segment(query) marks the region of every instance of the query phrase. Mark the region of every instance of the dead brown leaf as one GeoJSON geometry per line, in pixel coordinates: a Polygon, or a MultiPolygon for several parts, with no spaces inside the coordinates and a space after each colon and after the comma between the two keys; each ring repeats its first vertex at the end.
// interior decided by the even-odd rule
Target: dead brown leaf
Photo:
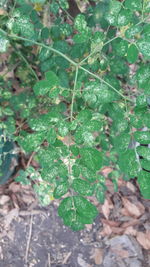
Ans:
{"type": "Polygon", "coordinates": [[[106,219],[108,219],[109,218],[110,210],[113,209],[114,206],[113,205],[111,199],[110,201],[110,197],[109,199],[105,199],[105,201],[103,205],[102,206],[102,211],[106,219]]]}
{"type": "Polygon", "coordinates": [[[2,205],[2,206],[6,204],[6,203],[10,201],[10,197],[7,195],[1,195],[0,198],[0,205],[2,205]]]}
{"type": "Polygon", "coordinates": [[[126,228],[131,227],[129,226],[133,226],[139,223],[139,220],[137,219],[133,219],[127,222],[122,223],[121,227],[126,228]]]}
{"type": "Polygon", "coordinates": [[[121,209],[121,214],[125,216],[130,216],[130,213],[124,208],[121,209]]]}
{"type": "Polygon", "coordinates": [[[136,192],[136,188],[131,182],[127,182],[127,185],[126,183],[127,188],[129,188],[134,194],[136,192]]]}
{"type": "Polygon", "coordinates": [[[125,197],[122,197],[122,200],[124,207],[130,215],[136,218],[138,218],[144,213],[145,209],[144,207],[141,203],[137,201],[135,204],[130,201],[125,197]]]}
{"type": "Polygon", "coordinates": [[[150,248],[150,231],[145,232],[147,233],[139,232],[138,231],[136,237],[137,239],[137,240],[144,249],[149,250],[150,248]]]}
{"type": "Polygon", "coordinates": [[[19,213],[19,209],[17,208],[12,209],[7,215],[6,215],[4,219],[5,223],[5,227],[7,228],[11,223],[14,218],[18,217],[19,213]]]}
{"type": "Polygon", "coordinates": [[[133,226],[130,226],[125,229],[124,234],[135,236],[136,236],[137,232],[136,229],[133,228],[133,226]]]}
{"type": "Polygon", "coordinates": [[[124,228],[120,227],[111,227],[112,233],[119,235],[124,233],[124,228]]]}
{"type": "Polygon", "coordinates": [[[13,192],[14,193],[22,191],[21,190],[21,184],[15,182],[11,182],[13,183],[10,183],[9,188],[9,190],[13,192]]]}
{"type": "Polygon", "coordinates": [[[110,220],[102,219],[101,220],[103,224],[107,224],[107,225],[116,227],[120,225],[120,222],[110,220]]]}
{"type": "Polygon", "coordinates": [[[112,181],[107,179],[106,181],[106,185],[108,192],[110,192],[112,195],[114,192],[114,186],[112,182],[112,181]]]}
{"type": "Polygon", "coordinates": [[[129,252],[127,250],[123,249],[124,248],[120,245],[115,246],[117,247],[113,247],[112,246],[111,251],[115,252],[113,253],[115,254],[121,258],[128,258],[129,256],[129,252]]]}
{"type": "Polygon", "coordinates": [[[92,251],[92,255],[89,257],[94,260],[95,264],[98,265],[102,264],[103,260],[103,253],[104,255],[103,249],[99,248],[94,248],[92,251]]]}
{"type": "Polygon", "coordinates": [[[98,234],[103,237],[105,236],[108,236],[112,234],[112,227],[106,224],[103,225],[103,230],[98,234]]]}
{"type": "Polygon", "coordinates": [[[105,177],[109,176],[107,175],[113,171],[113,168],[106,166],[107,167],[103,167],[101,171],[101,172],[105,177]]]}

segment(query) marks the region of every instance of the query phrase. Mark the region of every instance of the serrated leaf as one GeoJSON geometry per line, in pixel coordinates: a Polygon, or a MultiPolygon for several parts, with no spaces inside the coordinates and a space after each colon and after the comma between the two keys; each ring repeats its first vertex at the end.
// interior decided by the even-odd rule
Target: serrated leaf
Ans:
{"type": "Polygon", "coordinates": [[[69,186],[68,182],[64,182],[60,184],[55,188],[55,189],[53,193],[54,198],[58,199],[59,198],[60,198],[68,192],[69,186]]]}
{"type": "Polygon", "coordinates": [[[138,176],[138,181],[141,193],[145,199],[150,199],[150,173],[145,171],[141,171],[138,176]]]}
{"type": "Polygon", "coordinates": [[[93,193],[94,187],[88,182],[82,179],[74,179],[72,185],[72,187],[75,191],[76,192],[82,195],[87,196],[91,196],[93,193]]]}
{"type": "Polygon", "coordinates": [[[88,148],[84,147],[80,149],[80,153],[82,164],[86,166],[88,168],[94,171],[95,171],[99,170],[102,166],[102,153],[97,150],[94,148],[88,148]]]}
{"type": "Polygon", "coordinates": [[[136,62],[138,58],[138,50],[136,45],[135,44],[131,44],[128,49],[127,54],[127,59],[130,64],[132,64],[136,62]]]}
{"type": "Polygon", "coordinates": [[[138,146],[136,149],[138,154],[142,157],[148,160],[150,160],[150,148],[143,146],[138,146]]]}
{"type": "Polygon", "coordinates": [[[129,10],[137,11],[142,9],[142,1],[140,0],[126,0],[124,3],[126,8],[131,9],[129,10]]]}
{"type": "Polygon", "coordinates": [[[138,131],[134,133],[134,136],[135,140],[141,144],[149,144],[150,142],[150,132],[148,131],[138,131]]]}

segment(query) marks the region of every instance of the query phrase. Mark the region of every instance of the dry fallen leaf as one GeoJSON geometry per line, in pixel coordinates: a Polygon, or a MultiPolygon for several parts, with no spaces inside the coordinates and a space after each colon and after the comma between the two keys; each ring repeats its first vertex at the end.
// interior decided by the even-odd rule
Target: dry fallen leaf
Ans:
{"type": "Polygon", "coordinates": [[[107,179],[106,180],[106,185],[108,192],[110,192],[112,195],[114,192],[114,186],[112,181],[107,179]]]}
{"type": "Polygon", "coordinates": [[[104,255],[103,249],[99,248],[94,248],[92,251],[92,255],[89,257],[94,260],[95,264],[98,265],[102,264],[103,260],[103,253],[104,255]]]}
{"type": "Polygon", "coordinates": [[[127,182],[127,185],[126,183],[127,188],[129,188],[134,194],[136,192],[136,188],[131,182],[127,182]]]}
{"type": "Polygon", "coordinates": [[[127,222],[122,223],[121,227],[126,228],[127,228],[131,226],[137,225],[137,224],[141,222],[137,219],[133,219],[127,222]]]}
{"type": "Polygon", "coordinates": [[[111,227],[112,233],[119,235],[124,233],[124,228],[120,227],[111,227]]]}
{"type": "Polygon", "coordinates": [[[108,236],[112,234],[112,227],[106,224],[103,225],[103,229],[99,234],[99,236],[106,237],[104,236],[108,236]]]}
{"type": "Polygon", "coordinates": [[[102,211],[106,219],[108,219],[109,218],[110,210],[113,209],[113,205],[110,199],[105,199],[105,201],[103,205],[102,206],[102,211]]]}
{"type": "Polygon", "coordinates": [[[7,195],[1,195],[0,198],[0,205],[2,205],[2,206],[8,202],[10,201],[10,197],[7,195]]]}
{"type": "Polygon", "coordinates": [[[104,224],[108,224],[107,225],[116,227],[120,225],[120,222],[110,220],[102,219],[101,218],[101,222],[104,224]]]}
{"type": "Polygon", "coordinates": [[[150,231],[145,232],[147,233],[139,232],[138,231],[136,237],[137,239],[137,240],[144,249],[149,250],[150,248],[150,231]]]}
{"type": "Polygon", "coordinates": [[[125,197],[122,197],[122,200],[124,207],[130,215],[136,218],[138,218],[144,213],[145,209],[143,205],[139,202],[137,201],[135,204],[130,201],[125,197]]]}
{"type": "Polygon", "coordinates": [[[106,166],[107,167],[103,167],[101,171],[101,172],[105,177],[109,176],[107,175],[113,171],[113,168],[106,166]]]}
{"type": "Polygon", "coordinates": [[[121,258],[128,258],[129,256],[129,252],[127,250],[123,249],[123,248],[119,243],[117,246],[113,247],[111,247],[111,251],[115,254],[121,258]]]}
{"type": "Polygon", "coordinates": [[[8,227],[11,223],[14,218],[18,217],[19,213],[19,209],[17,208],[12,209],[7,215],[6,215],[4,219],[5,221],[5,227],[8,228],[8,227]]]}
{"type": "Polygon", "coordinates": [[[13,192],[14,193],[22,191],[21,190],[21,184],[20,183],[12,182],[11,184],[10,182],[9,189],[9,190],[13,192]]]}
{"type": "Polygon", "coordinates": [[[124,234],[135,236],[136,236],[137,232],[136,229],[133,228],[133,226],[130,226],[125,229],[124,234]]]}

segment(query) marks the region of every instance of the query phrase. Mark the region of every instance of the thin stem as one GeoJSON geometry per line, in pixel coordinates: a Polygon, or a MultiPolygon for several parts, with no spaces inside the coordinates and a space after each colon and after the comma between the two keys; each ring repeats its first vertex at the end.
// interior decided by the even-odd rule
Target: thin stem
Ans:
{"type": "Polygon", "coordinates": [[[72,97],[71,106],[70,119],[72,122],[73,118],[73,106],[75,97],[76,87],[78,75],[78,69],[80,68],[76,67],[75,77],[74,84],[73,92],[72,97]]]}
{"type": "MultiPolygon", "coordinates": [[[[78,64],[81,65],[90,57],[96,53],[97,53],[97,48],[100,46],[98,45],[97,45],[94,50],[93,52],[92,52],[78,64]]],[[[114,40],[120,37],[118,36],[117,36],[113,38],[104,43],[102,48],[106,45],[113,41],[114,40]]]]}
{"type": "MultiPolygon", "coordinates": [[[[118,94],[123,98],[131,102],[133,102],[132,100],[126,97],[121,93],[114,87],[110,84],[97,75],[91,72],[85,68],[80,65],[80,63],[77,63],[70,59],[70,58],[59,51],[53,48],[46,45],[29,39],[15,35],[7,34],[4,30],[0,29],[0,33],[1,32],[7,36],[11,38],[15,38],[19,40],[29,41],[32,42],[32,43],[40,46],[50,50],[51,51],[61,56],[67,60],[73,65],[76,67],[76,74],[78,74],[78,69],[81,69],[89,74],[102,82],[111,88],[118,94]]],[[[73,98],[72,100],[74,101],[74,97],[75,91],[74,89],[73,98]]],[[[111,38],[107,43],[113,40],[111,38]]],[[[113,39],[114,39],[118,38],[116,37],[114,38],[113,39]]]]}
{"type": "Polygon", "coordinates": [[[0,32],[4,34],[10,38],[15,39],[21,40],[33,43],[34,44],[45,48],[61,56],[71,63],[72,65],[77,66],[78,64],[76,63],[67,56],[62,53],[59,51],[49,46],[39,42],[32,40],[31,40],[27,38],[15,35],[5,33],[7,32],[5,31],[1,29],[0,28],[0,32]]]}
{"type": "Polygon", "coordinates": [[[89,74],[102,82],[111,88],[118,94],[123,98],[131,102],[134,102],[132,100],[126,97],[121,93],[114,87],[103,79],[97,75],[93,73],[81,66],[79,66],[79,69],[81,69],[89,74]]]}
{"type": "Polygon", "coordinates": [[[18,48],[14,45],[11,45],[14,47],[15,51],[22,59],[30,70],[35,78],[37,79],[35,80],[39,80],[39,79],[36,73],[32,68],[28,61],[27,60],[19,50],[16,49],[18,48]]]}

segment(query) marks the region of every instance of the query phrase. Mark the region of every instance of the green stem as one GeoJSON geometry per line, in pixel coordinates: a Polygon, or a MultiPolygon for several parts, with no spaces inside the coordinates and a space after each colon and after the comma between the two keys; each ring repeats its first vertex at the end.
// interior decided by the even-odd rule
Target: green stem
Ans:
{"type": "MultiPolygon", "coordinates": [[[[87,60],[87,59],[93,55],[98,52],[97,49],[99,46],[100,45],[97,45],[94,50],[93,52],[92,52],[78,64],[81,65],[87,60]]],[[[102,48],[106,45],[113,41],[114,40],[120,37],[118,36],[117,36],[113,38],[104,43],[102,48]]]]}
{"type": "MultiPolygon", "coordinates": [[[[70,58],[59,51],[47,45],[31,40],[30,39],[18,36],[17,35],[7,34],[4,30],[0,29],[0,33],[1,32],[10,38],[21,40],[25,41],[32,42],[32,43],[45,48],[48,49],[53,52],[61,56],[71,63],[73,65],[76,67],[76,73],[78,73],[78,69],[81,69],[89,74],[95,78],[99,80],[111,88],[118,94],[123,98],[131,102],[133,102],[132,100],[126,97],[121,93],[114,87],[110,84],[97,75],[91,72],[85,68],[80,65],[80,63],[77,63],[70,59],[70,58]]],[[[111,41],[112,41],[112,39],[107,42],[107,43],[111,41]]],[[[115,39],[119,37],[114,37],[116,38],[112,38],[115,39]]]]}
{"type": "Polygon", "coordinates": [[[40,46],[49,50],[61,56],[71,63],[72,65],[77,66],[78,64],[76,63],[67,56],[62,53],[59,51],[49,46],[39,42],[32,40],[31,40],[27,38],[15,35],[10,34],[6,34],[8,33],[4,31],[5,30],[0,29],[0,32],[4,34],[8,37],[14,39],[21,40],[33,43],[34,44],[40,46]]]}
{"type": "Polygon", "coordinates": [[[132,100],[126,97],[121,93],[114,87],[103,79],[97,75],[93,73],[81,66],[79,66],[79,69],[81,69],[89,74],[95,78],[99,80],[111,88],[124,99],[129,101],[132,102],[134,102],[132,100]]]}
{"type": "Polygon", "coordinates": [[[78,67],[76,67],[75,77],[74,84],[73,92],[72,97],[71,106],[70,119],[72,122],[73,118],[73,107],[75,96],[77,82],[78,74],[78,67]]]}
{"type": "Polygon", "coordinates": [[[36,79],[36,80],[40,80],[39,79],[36,73],[32,68],[27,60],[22,54],[19,50],[18,51],[16,45],[12,44],[12,45],[15,50],[15,51],[21,58],[25,63],[32,73],[33,75],[36,79]]]}

